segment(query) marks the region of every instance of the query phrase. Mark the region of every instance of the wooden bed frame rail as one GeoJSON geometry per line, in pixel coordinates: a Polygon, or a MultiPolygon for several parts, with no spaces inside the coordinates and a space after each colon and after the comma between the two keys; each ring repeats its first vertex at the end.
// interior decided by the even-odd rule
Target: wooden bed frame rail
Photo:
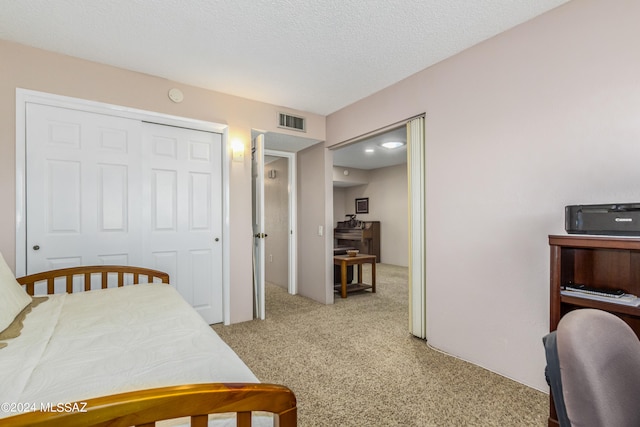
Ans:
{"type": "Polygon", "coordinates": [[[20,427],[57,426],[64,427],[105,426],[129,426],[146,427],[155,426],[155,422],[177,418],[191,417],[191,427],[207,427],[209,414],[237,412],[237,427],[251,427],[251,410],[274,413],[274,426],[283,427],[297,426],[297,405],[295,396],[291,390],[283,386],[271,384],[247,384],[211,383],[159,388],[132,392],[90,399],[85,402],[78,402],[78,411],[52,412],[31,412],[0,420],[0,426],[7,422],[9,426],[20,427]]]}
{"type": "MultiPolygon", "coordinates": [[[[251,427],[251,413],[257,411],[274,413],[274,427],[291,427],[297,425],[297,405],[294,393],[285,386],[261,383],[211,383],[206,384],[194,384],[143,390],[89,399],[85,402],[65,402],[63,410],[42,410],[0,419],[0,426],[58,426],[62,427],[85,426],[127,426],[150,427],[157,421],[189,417],[193,427],[207,427],[209,414],[236,413],[237,427],[251,427]]],[[[84,291],[90,290],[93,275],[101,274],[101,289],[107,288],[109,274],[117,274],[119,288],[124,286],[124,275],[133,275],[133,284],[140,284],[140,277],[146,277],[148,283],[157,279],[164,283],[169,283],[169,275],[160,271],[137,267],[100,265],[76,267],[48,271],[17,278],[18,282],[26,287],[27,293],[33,296],[36,283],[46,281],[48,294],[54,293],[55,279],[65,278],[66,292],[73,293],[73,278],[79,275],[84,276],[84,291]]]]}
{"type": "Polygon", "coordinates": [[[47,283],[47,294],[52,294],[55,292],[54,285],[56,278],[66,278],[66,293],[73,293],[73,280],[75,276],[84,276],[84,291],[91,290],[92,277],[96,274],[101,274],[101,288],[105,290],[108,286],[108,279],[110,274],[117,274],[118,287],[124,286],[124,281],[125,275],[131,275],[133,278],[133,284],[140,284],[140,278],[146,276],[147,282],[142,283],[152,283],[154,279],[158,279],[163,283],[169,283],[169,274],[156,270],[138,267],[110,265],[98,265],[94,266],[88,266],[74,267],[47,271],[22,277],[16,279],[20,284],[26,286],[27,293],[33,297],[36,283],[46,281],[47,283]]]}

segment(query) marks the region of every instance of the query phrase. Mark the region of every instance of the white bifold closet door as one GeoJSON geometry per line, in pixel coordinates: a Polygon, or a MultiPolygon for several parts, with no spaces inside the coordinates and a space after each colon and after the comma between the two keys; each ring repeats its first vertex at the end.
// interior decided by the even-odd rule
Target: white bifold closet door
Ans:
{"type": "Polygon", "coordinates": [[[223,322],[222,298],[222,138],[220,134],[146,123],[143,126],[143,208],[143,263],[168,272],[171,277],[176,277],[175,284],[178,291],[210,324],[223,322]]]}
{"type": "MultiPolygon", "coordinates": [[[[137,265],[169,272],[172,284],[209,324],[222,322],[222,202],[221,160],[222,138],[220,134],[146,123],[137,120],[63,108],[28,103],[26,114],[26,180],[27,274],[52,269],[83,265],[104,264],[137,265]]],[[[75,286],[84,286],[79,277],[75,286]]]]}

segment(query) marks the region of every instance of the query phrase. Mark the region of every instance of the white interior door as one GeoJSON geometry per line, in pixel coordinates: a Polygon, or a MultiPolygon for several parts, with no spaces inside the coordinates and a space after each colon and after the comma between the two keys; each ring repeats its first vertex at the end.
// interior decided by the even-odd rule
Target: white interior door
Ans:
{"type": "Polygon", "coordinates": [[[264,135],[259,135],[253,140],[252,155],[252,163],[253,221],[254,249],[253,258],[254,276],[254,305],[255,317],[265,319],[265,239],[267,236],[265,232],[264,209],[264,135]]]}
{"type": "Polygon", "coordinates": [[[144,123],[143,128],[143,213],[146,220],[143,224],[143,259],[145,264],[169,273],[173,283],[181,294],[203,317],[209,324],[223,322],[222,297],[222,185],[221,158],[222,138],[220,134],[154,124],[144,123]]]}
{"type": "Polygon", "coordinates": [[[26,129],[27,147],[26,177],[27,195],[27,274],[53,269],[96,264],[141,265],[140,198],[135,196],[135,188],[142,182],[139,169],[140,155],[132,142],[140,139],[141,125],[140,121],[27,103],[27,125],[26,129]]]}
{"type": "Polygon", "coordinates": [[[222,159],[222,138],[220,134],[144,123],[138,120],[28,103],[26,107],[26,254],[27,274],[55,268],[96,264],[136,265],[168,271],[173,285],[209,323],[222,322],[222,159]]]}

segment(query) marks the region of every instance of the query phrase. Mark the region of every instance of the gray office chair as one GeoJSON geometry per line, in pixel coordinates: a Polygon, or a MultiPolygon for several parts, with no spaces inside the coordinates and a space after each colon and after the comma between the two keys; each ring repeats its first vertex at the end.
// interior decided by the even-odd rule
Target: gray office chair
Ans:
{"type": "Polygon", "coordinates": [[[581,309],[573,311],[562,317],[557,329],[543,338],[547,361],[546,374],[553,396],[560,427],[640,427],[640,342],[631,328],[616,316],[604,311],[592,309],[581,309]]]}

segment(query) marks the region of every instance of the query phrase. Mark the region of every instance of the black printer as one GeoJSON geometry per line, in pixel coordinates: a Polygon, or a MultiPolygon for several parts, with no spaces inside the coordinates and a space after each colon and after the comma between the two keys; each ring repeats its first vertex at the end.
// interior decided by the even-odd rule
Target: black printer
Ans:
{"type": "Polygon", "coordinates": [[[621,203],[617,204],[575,205],[565,206],[565,230],[571,234],[617,235],[640,236],[640,203],[621,203]]]}

